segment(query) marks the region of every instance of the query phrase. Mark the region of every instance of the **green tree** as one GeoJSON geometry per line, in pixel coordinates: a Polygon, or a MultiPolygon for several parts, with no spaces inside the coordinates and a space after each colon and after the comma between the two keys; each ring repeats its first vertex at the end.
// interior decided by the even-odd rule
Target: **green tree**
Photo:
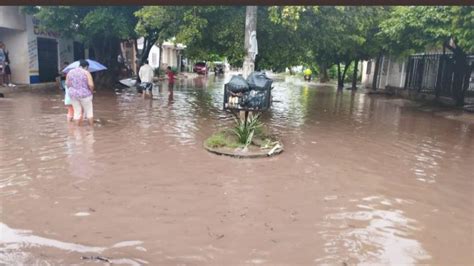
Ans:
{"type": "Polygon", "coordinates": [[[143,50],[140,52],[137,45],[135,46],[141,63],[148,58],[151,49],[156,43],[160,50],[159,64],[161,67],[162,49],[163,42],[175,36],[178,32],[180,22],[183,18],[182,14],[185,11],[186,7],[169,6],[146,6],[135,12],[135,15],[138,19],[135,29],[137,35],[144,38],[143,50]]]}
{"type": "Polygon", "coordinates": [[[93,49],[97,60],[106,65],[109,69],[104,73],[100,73],[98,81],[100,83],[111,84],[118,76],[118,67],[117,56],[120,52],[120,42],[123,40],[136,37],[134,30],[135,25],[137,21],[133,13],[139,8],[136,6],[128,6],[124,7],[114,6],[96,6],[92,7],[86,6],[30,6],[22,9],[27,13],[32,14],[40,20],[40,26],[49,28],[61,33],[61,36],[75,38],[80,40],[93,49]]]}
{"type": "Polygon", "coordinates": [[[385,41],[385,46],[387,50],[395,54],[408,54],[414,52],[421,52],[443,46],[443,50],[448,49],[453,52],[454,71],[453,86],[455,100],[458,105],[464,105],[464,96],[469,84],[469,79],[473,66],[468,64],[467,59],[467,53],[474,53],[474,8],[471,6],[438,6],[434,7],[418,6],[411,6],[409,7],[396,7],[387,19],[380,24],[382,30],[380,34],[385,41]]]}
{"type": "Polygon", "coordinates": [[[191,59],[211,61],[216,57],[226,57],[231,65],[242,65],[244,54],[243,42],[244,36],[245,10],[245,6],[211,6],[201,7],[195,6],[189,7],[184,13],[184,19],[180,25],[178,34],[176,36],[177,41],[181,42],[187,45],[186,54],[191,59]]]}
{"type": "MultiPolygon", "coordinates": [[[[337,70],[338,87],[342,87],[348,70],[352,62],[357,66],[358,62],[362,59],[368,58],[378,51],[379,46],[377,41],[373,36],[378,30],[378,24],[384,9],[381,7],[356,7],[352,6],[346,7],[341,6],[303,7],[298,7],[274,7],[270,8],[270,17],[274,23],[288,26],[295,34],[291,37],[299,42],[298,47],[303,49],[302,56],[300,60],[307,65],[312,65],[312,62],[317,62],[320,70],[320,80],[325,83],[329,78],[327,70],[335,63],[337,70]]],[[[354,67],[353,78],[353,87],[355,87],[357,75],[357,67],[354,67]]]]}
{"type": "Polygon", "coordinates": [[[284,25],[280,23],[276,23],[272,22],[271,15],[272,9],[267,7],[258,7],[257,24],[257,36],[259,49],[259,53],[256,58],[256,69],[270,69],[276,72],[280,72],[285,71],[285,69],[302,63],[302,59],[306,56],[307,50],[298,31],[294,29],[291,25],[284,25]]]}

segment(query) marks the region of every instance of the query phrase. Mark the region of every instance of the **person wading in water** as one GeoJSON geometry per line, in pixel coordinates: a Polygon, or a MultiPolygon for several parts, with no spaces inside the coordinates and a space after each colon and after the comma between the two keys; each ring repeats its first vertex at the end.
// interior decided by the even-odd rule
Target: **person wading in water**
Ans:
{"type": "Polygon", "coordinates": [[[72,70],[67,74],[66,79],[66,84],[68,88],[69,97],[71,98],[71,103],[74,109],[74,113],[73,120],[77,122],[78,126],[82,124],[81,114],[81,110],[83,111],[83,115],[87,118],[90,125],[92,126],[94,122],[93,117],[93,101],[92,103],[94,89],[94,85],[92,77],[88,70],[89,64],[86,60],[80,60],[79,67],[72,70]]]}

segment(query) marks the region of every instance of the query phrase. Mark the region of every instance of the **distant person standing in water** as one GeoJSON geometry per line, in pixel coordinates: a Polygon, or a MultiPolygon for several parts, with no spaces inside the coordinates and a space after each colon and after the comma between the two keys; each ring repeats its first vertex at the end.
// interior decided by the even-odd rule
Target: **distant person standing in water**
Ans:
{"type": "Polygon", "coordinates": [[[11,74],[12,74],[10,66],[9,52],[6,49],[5,44],[4,46],[5,59],[4,80],[5,85],[6,83],[9,87],[13,87],[17,86],[12,83],[11,74]]]}
{"type": "Polygon", "coordinates": [[[175,75],[170,66],[168,66],[166,72],[168,78],[168,82],[169,98],[169,102],[173,101],[173,91],[174,87],[175,75]]]}
{"type": "Polygon", "coordinates": [[[145,98],[149,91],[150,97],[152,97],[152,93],[154,72],[152,67],[148,64],[148,60],[144,60],[144,64],[140,67],[139,71],[139,75],[141,82],[140,86],[142,89],[143,98],[145,98]]]}
{"type": "Polygon", "coordinates": [[[4,81],[6,62],[6,49],[4,43],[0,41],[0,86],[4,86],[4,81]]]}
{"type": "Polygon", "coordinates": [[[84,115],[88,120],[89,124],[92,126],[94,121],[93,118],[93,101],[92,103],[94,89],[94,85],[92,77],[88,70],[89,64],[86,60],[80,60],[79,67],[74,69],[70,70],[66,77],[66,84],[68,88],[69,97],[71,98],[71,103],[74,109],[74,113],[73,120],[77,122],[78,125],[81,125],[82,121],[81,116],[81,108],[84,115]]]}
{"type": "Polygon", "coordinates": [[[175,79],[175,75],[170,66],[168,66],[166,72],[166,74],[168,78],[168,83],[170,88],[172,88],[174,84],[175,79]]]}
{"type": "MultiPolygon", "coordinates": [[[[61,70],[58,76],[59,85],[60,89],[64,91],[64,103],[68,111],[67,114],[67,121],[69,121],[69,122],[73,120],[74,110],[71,102],[71,98],[69,96],[68,88],[66,84],[66,74],[64,74],[61,70]]],[[[63,67],[62,69],[66,68],[69,64],[67,61],[63,63],[63,67]]],[[[81,112],[82,114],[82,109],[81,112]]]]}

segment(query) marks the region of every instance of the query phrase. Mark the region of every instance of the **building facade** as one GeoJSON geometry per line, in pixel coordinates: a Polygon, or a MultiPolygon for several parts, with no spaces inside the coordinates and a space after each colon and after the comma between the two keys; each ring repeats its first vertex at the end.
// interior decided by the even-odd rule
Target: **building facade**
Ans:
{"type": "MultiPolygon", "coordinates": [[[[397,87],[404,87],[406,75],[406,60],[404,59],[395,58],[390,56],[382,56],[379,70],[379,74],[376,81],[376,88],[385,88],[386,86],[397,87]]],[[[361,83],[363,87],[371,88],[373,83],[373,79],[375,70],[375,66],[376,58],[371,60],[362,62],[362,78],[361,83]]]]}
{"type": "Polygon", "coordinates": [[[30,84],[54,81],[64,62],[72,62],[81,58],[85,58],[85,54],[84,45],[71,39],[62,38],[59,33],[46,29],[41,29],[39,25],[40,21],[32,16],[23,14],[18,6],[0,6],[0,41],[4,42],[9,53],[10,65],[12,72],[12,82],[16,84],[30,84]]]}
{"type": "MultiPolygon", "coordinates": [[[[185,48],[185,46],[181,44],[176,44],[170,41],[168,41],[163,43],[162,48],[161,67],[164,69],[169,66],[174,67],[180,69],[183,59],[182,52],[185,48]]],[[[154,45],[151,49],[148,58],[149,64],[154,68],[159,67],[160,54],[160,50],[158,46],[154,45]]],[[[143,38],[139,38],[137,42],[138,48],[139,50],[143,49],[143,38]]]]}
{"type": "MultiPolygon", "coordinates": [[[[376,89],[394,88],[398,88],[408,92],[421,94],[432,95],[438,98],[442,97],[446,99],[451,99],[458,103],[467,102],[474,102],[474,71],[472,71],[474,64],[474,55],[467,55],[466,60],[468,71],[463,73],[455,72],[455,59],[453,53],[440,53],[435,51],[430,53],[413,54],[401,60],[394,59],[389,56],[382,56],[376,82],[376,89]]],[[[363,62],[362,85],[368,88],[372,88],[374,74],[375,60],[363,62]]]]}

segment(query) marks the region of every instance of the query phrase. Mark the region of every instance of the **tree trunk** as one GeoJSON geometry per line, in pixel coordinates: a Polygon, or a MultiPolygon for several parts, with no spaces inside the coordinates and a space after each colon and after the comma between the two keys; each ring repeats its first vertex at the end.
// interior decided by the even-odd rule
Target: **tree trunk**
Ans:
{"type": "Polygon", "coordinates": [[[320,82],[323,83],[328,82],[329,80],[329,76],[327,70],[327,64],[323,63],[321,65],[321,69],[320,74],[321,72],[320,78],[320,82]]]}
{"type": "Polygon", "coordinates": [[[343,86],[343,82],[341,82],[341,71],[340,62],[337,62],[337,85],[338,89],[341,89],[343,86]]]}
{"type": "Polygon", "coordinates": [[[92,43],[92,46],[96,54],[95,54],[97,61],[104,65],[108,68],[107,70],[98,72],[95,76],[95,82],[98,87],[109,87],[113,84],[118,80],[119,69],[119,65],[117,61],[117,56],[120,50],[120,40],[116,38],[111,38],[109,39],[98,39],[96,42],[92,43]]]}
{"type": "Polygon", "coordinates": [[[372,90],[377,90],[377,86],[378,74],[380,66],[381,58],[382,58],[382,54],[381,53],[377,56],[374,69],[374,72],[372,86],[372,90]]]}
{"type": "Polygon", "coordinates": [[[357,79],[358,69],[359,59],[355,59],[354,63],[354,67],[352,81],[352,89],[355,90],[357,89],[357,79]]]}
{"type": "Polygon", "coordinates": [[[149,58],[149,54],[151,50],[155,44],[157,40],[157,38],[152,38],[150,39],[149,39],[146,46],[144,46],[144,51],[143,49],[141,57],[140,59],[140,63],[142,63],[149,58]]]}
{"type": "Polygon", "coordinates": [[[349,65],[353,62],[349,61],[347,62],[345,62],[344,70],[342,74],[341,79],[339,83],[340,88],[343,88],[344,87],[344,83],[347,71],[347,69],[351,66],[349,65]]]}

